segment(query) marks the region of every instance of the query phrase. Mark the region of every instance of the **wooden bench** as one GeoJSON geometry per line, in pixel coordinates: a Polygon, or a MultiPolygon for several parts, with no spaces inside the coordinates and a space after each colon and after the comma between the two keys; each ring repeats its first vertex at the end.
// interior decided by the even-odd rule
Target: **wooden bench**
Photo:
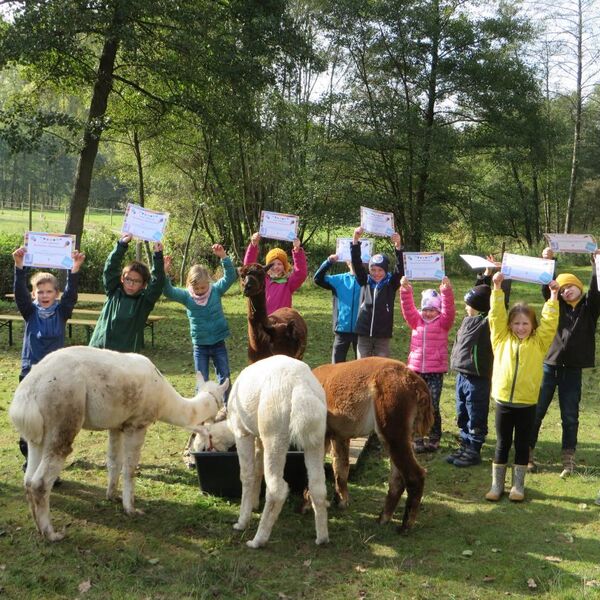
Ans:
{"type": "MultiPolygon", "coordinates": [[[[91,334],[96,324],[96,319],[85,319],[75,317],[68,320],[67,323],[68,329],[67,329],[69,338],[72,338],[72,325],[80,325],[86,327],[86,335],[88,344],[91,338],[91,334]]],[[[0,314],[0,330],[4,327],[8,328],[9,346],[13,346],[13,322],[23,322],[22,316],[18,314],[0,314]]],[[[150,315],[146,322],[145,327],[150,328],[151,334],[151,343],[154,347],[154,327],[155,323],[167,317],[156,315],[150,315]]],[[[96,311],[89,309],[77,309],[73,311],[83,314],[94,314],[99,315],[101,311],[96,311]]]]}

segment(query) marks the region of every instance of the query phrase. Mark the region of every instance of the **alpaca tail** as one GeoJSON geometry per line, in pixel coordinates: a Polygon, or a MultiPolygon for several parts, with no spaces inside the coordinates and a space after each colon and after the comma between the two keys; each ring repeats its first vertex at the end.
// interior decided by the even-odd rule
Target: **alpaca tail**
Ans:
{"type": "Polygon", "coordinates": [[[414,434],[420,437],[428,435],[434,422],[434,412],[429,389],[423,379],[419,376],[415,374],[413,379],[414,383],[414,393],[416,401],[416,414],[413,426],[413,430],[414,434]]]}
{"type": "Polygon", "coordinates": [[[10,418],[14,426],[23,438],[28,441],[39,445],[42,441],[44,433],[44,420],[37,403],[31,396],[32,392],[24,381],[17,389],[13,401],[10,406],[9,411],[10,418]]]}
{"type": "Polygon", "coordinates": [[[321,445],[324,446],[327,414],[327,408],[324,390],[315,378],[314,381],[307,381],[295,386],[292,391],[292,395],[290,419],[290,442],[299,449],[321,445]]]}

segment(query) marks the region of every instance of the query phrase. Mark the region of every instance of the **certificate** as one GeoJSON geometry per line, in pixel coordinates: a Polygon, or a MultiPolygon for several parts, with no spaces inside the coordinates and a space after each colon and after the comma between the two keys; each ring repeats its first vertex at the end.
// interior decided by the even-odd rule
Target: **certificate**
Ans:
{"type": "Polygon", "coordinates": [[[149,241],[158,242],[162,240],[169,216],[168,213],[150,210],[128,202],[122,228],[122,233],[129,234],[140,239],[149,241]]]}
{"type": "Polygon", "coordinates": [[[595,258],[595,265],[597,281],[598,289],[600,292],[600,255],[596,255],[595,258]]]}
{"type": "Polygon", "coordinates": [[[385,237],[389,237],[395,232],[394,217],[392,213],[378,211],[361,206],[361,227],[366,231],[374,235],[385,237]]]}
{"type": "Polygon", "coordinates": [[[497,266],[494,263],[484,258],[474,255],[461,254],[460,257],[473,269],[480,269],[493,268],[497,266]]]}
{"type": "Polygon", "coordinates": [[[543,284],[548,284],[553,279],[554,273],[555,261],[547,259],[505,253],[503,257],[501,271],[506,277],[515,280],[525,282],[543,284]]]}
{"type": "Polygon", "coordinates": [[[297,238],[298,224],[299,220],[298,216],[268,211],[261,211],[261,215],[259,232],[262,237],[279,240],[292,241],[297,238]]]}
{"type": "Polygon", "coordinates": [[[403,252],[405,276],[410,280],[441,280],[445,276],[444,255],[441,253],[425,252],[403,252]]]}
{"type": "Polygon", "coordinates": [[[38,232],[26,232],[24,240],[24,244],[26,251],[24,258],[24,265],[30,267],[35,267],[65,269],[72,269],[74,263],[72,255],[75,249],[76,236],[68,234],[57,234],[38,232]]]}
{"type": "MultiPolygon", "coordinates": [[[[347,262],[351,260],[350,245],[352,244],[353,238],[337,238],[336,243],[336,254],[338,257],[338,262],[347,262]]],[[[363,263],[368,263],[373,253],[373,240],[369,239],[361,239],[361,259],[363,263]]]]}
{"type": "Polygon", "coordinates": [[[556,234],[546,233],[544,236],[553,252],[578,253],[589,253],[594,252],[597,248],[597,244],[593,236],[588,234],[556,234]]]}

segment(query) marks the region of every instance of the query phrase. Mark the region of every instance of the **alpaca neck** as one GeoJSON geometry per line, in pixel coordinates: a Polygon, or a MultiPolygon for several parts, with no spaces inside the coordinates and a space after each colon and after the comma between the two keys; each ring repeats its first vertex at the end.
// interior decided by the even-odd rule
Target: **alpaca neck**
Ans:
{"type": "Polygon", "coordinates": [[[169,393],[164,394],[160,414],[158,420],[182,427],[189,427],[212,417],[218,412],[220,405],[217,398],[209,392],[200,391],[196,396],[190,399],[183,397],[179,394],[169,385],[170,388],[169,393]]]}
{"type": "Polygon", "coordinates": [[[257,350],[270,341],[269,328],[269,322],[266,310],[266,302],[264,292],[258,296],[248,297],[248,334],[250,347],[257,350]]]}

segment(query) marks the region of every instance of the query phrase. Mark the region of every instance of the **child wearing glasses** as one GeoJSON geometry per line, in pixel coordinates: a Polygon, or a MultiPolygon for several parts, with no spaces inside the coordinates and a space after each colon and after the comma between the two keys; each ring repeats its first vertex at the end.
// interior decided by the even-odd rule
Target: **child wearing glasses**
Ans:
{"type": "Polygon", "coordinates": [[[145,264],[138,261],[129,262],[121,271],[121,265],[129,244],[132,238],[132,234],[124,234],[106,260],[103,273],[103,283],[107,297],[90,342],[90,346],[124,352],[138,352],[143,346],[143,334],[147,318],[162,293],[164,282],[163,245],[155,242],[151,272],[145,264]]]}

